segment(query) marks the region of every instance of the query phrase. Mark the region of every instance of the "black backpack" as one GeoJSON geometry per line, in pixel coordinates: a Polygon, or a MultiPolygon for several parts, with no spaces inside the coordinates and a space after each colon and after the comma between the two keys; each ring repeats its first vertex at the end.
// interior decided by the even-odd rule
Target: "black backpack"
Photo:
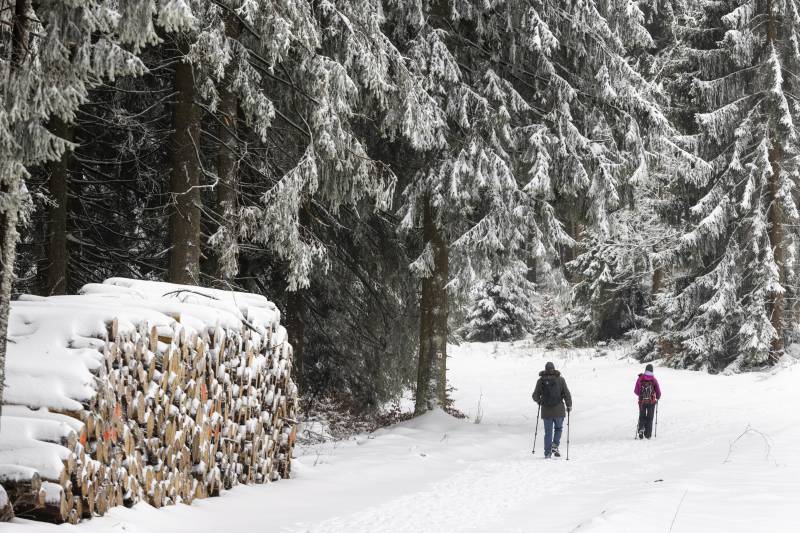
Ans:
{"type": "Polygon", "coordinates": [[[649,404],[654,403],[655,398],[654,389],[654,385],[652,381],[647,381],[643,380],[640,385],[640,390],[639,397],[641,404],[649,404]]]}
{"type": "Polygon", "coordinates": [[[561,390],[558,383],[558,377],[553,375],[541,377],[541,385],[542,389],[541,394],[542,405],[548,407],[552,407],[561,403],[561,390]]]}

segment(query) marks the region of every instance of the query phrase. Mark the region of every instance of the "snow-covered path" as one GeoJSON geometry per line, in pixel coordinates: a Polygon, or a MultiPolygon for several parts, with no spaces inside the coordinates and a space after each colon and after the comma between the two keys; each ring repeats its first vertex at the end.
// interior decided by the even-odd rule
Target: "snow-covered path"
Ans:
{"type": "MultiPolygon", "coordinates": [[[[640,365],[618,360],[616,354],[592,359],[590,351],[542,352],[523,343],[515,346],[471,344],[453,348],[450,364],[456,406],[473,418],[479,406],[483,416],[480,425],[435,413],[351,441],[306,449],[295,465],[295,479],[266,486],[236,488],[222,497],[159,510],[141,504],[133,509],[115,508],[108,516],[76,526],[59,526],[57,531],[154,533],[159,532],[254,532],[269,531],[326,533],[425,532],[682,532],[795,532],[800,492],[800,430],[797,409],[800,404],[800,367],[795,366],[773,374],[718,376],[656,368],[665,395],[659,409],[658,437],[650,441],[634,440],[636,405],[632,390],[640,365]],[[536,457],[530,455],[536,411],[529,394],[547,357],[563,371],[574,397],[570,441],[570,461],[542,459],[541,433],[536,457]]],[[[57,527],[21,521],[1,528],[12,533],[55,531],[57,527]]]]}

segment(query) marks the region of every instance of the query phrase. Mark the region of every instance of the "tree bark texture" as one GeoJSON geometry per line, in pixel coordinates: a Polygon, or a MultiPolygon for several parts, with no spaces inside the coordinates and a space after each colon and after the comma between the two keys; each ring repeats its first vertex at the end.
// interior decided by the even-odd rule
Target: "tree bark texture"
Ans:
{"type": "Polygon", "coordinates": [[[429,346],[430,342],[432,325],[431,320],[431,304],[432,298],[430,293],[432,285],[430,278],[423,278],[421,283],[420,306],[420,345],[418,357],[418,371],[415,410],[415,414],[422,414],[426,412],[430,409],[429,400],[429,385],[431,378],[431,363],[429,346]]]}
{"type": "Polygon", "coordinates": [[[575,246],[559,245],[561,263],[564,269],[566,279],[571,282],[575,283],[580,281],[580,276],[576,273],[566,267],[566,265],[577,257],[582,235],[583,229],[582,225],[575,220],[575,215],[570,213],[567,225],[568,229],[567,233],[575,242],[575,246]]]}
{"type": "MultiPolygon", "coordinates": [[[[219,147],[217,157],[217,174],[219,180],[216,187],[216,206],[215,211],[220,225],[225,227],[230,238],[236,238],[235,218],[231,215],[237,204],[238,193],[237,166],[238,142],[237,128],[238,98],[232,87],[233,81],[233,69],[229,65],[223,85],[220,91],[220,101],[218,105],[220,123],[218,129],[219,147]]],[[[218,251],[213,251],[215,279],[223,286],[229,281],[233,274],[230,269],[226,267],[226,261],[221,258],[218,251]]],[[[231,16],[226,19],[226,36],[231,39],[238,39],[240,32],[240,23],[236,17],[231,16]]]]}
{"type": "Polygon", "coordinates": [[[296,370],[296,375],[300,380],[299,382],[302,387],[304,375],[304,351],[305,317],[306,306],[303,291],[287,292],[287,299],[285,325],[287,332],[289,344],[293,347],[293,364],[296,370]]]}
{"type": "MultiPolygon", "coordinates": [[[[781,155],[780,148],[776,146],[771,149],[769,153],[770,163],[773,171],[770,180],[769,232],[769,236],[775,262],[778,268],[780,286],[785,286],[784,257],[784,239],[783,224],[779,197],[780,159],[781,155]]],[[[785,298],[783,292],[777,292],[772,294],[770,298],[771,316],[771,323],[776,332],[771,344],[770,362],[774,364],[780,359],[784,350],[784,316],[785,298]]]]}
{"type": "MultiPolygon", "coordinates": [[[[2,248],[0,252],[0,259],[2,263],[0,273],[0,417],[2,413],[2,407],[5,378],[5,366],[7,347],[7,337],[11,295],[14,275],[14,268],[16,245],[18,239],[17,226],[19,211],[19,205],[12,201],[6,203],[6,209],[0,208],[0,244],[2,248]]],[[[15,195],[19,186],[17,179],[12,179],[0,185],[0,195],[6,197],[15,195]]]]}
{"type": "Polygon", "coordinates": [[[447,330],[448,304],[447,285],[449,273],[449,248],[435,219],[430,199],[426,197],[423,208],[423,241],[431,246],[433,257],[433,270],[430,276],[423,279],[422,284],[420,304],[420,343],[418,371],[417,393],[415,411],[419,414],[439,406],[447,406],[447,367],[446,363],[447,353],[447,330]]]}
{"type": "MultiPolygon", "coordinates": [[[[46,295],[61,295],[66,294],[68,284],[69,266],[67,242],[68,199],[69,169],[72,156],[71,152],[65,152],[60,159],[50,164],[50,175],[48,183],[48,190],[53,202],[48,211],[47,230],[46,275],[44,291],[46,295]]],[[[73,141],[74,128],[60,119],[52,119],[51,132],[64,140],[73,141]]]]}
{"type": "Polygon", "coordinates": [[[12,21],[11,63],[13,68],[19,67],[22,63],[27,51],[27,39],[28,33],[26,16],[30,0],[15,0],[14,15],[12,21]]]}
{"type": "MultiPolygon", "coordinates": [[[[778,268],[780,286],[785,286],[784,251],[784,238],[783,223],[779,195],[780,186],[782,150],[778,143],[780,134],[773,125],[773,134],[772,145],[769,151],[769,160],[772,172],[769,184],[769,236],[775,262],[778,268]]],[[[771,344],[770,363],[777,363],[784,351],[784,323],[785,297],[783,292],[772,294],[770,298],[771,316],[771,323],[776,332],[771,344]]],[[[777,38],[777,25],[775,7],[771,0],[767,4],[768,19],[767,24],[767,40],[774,45],[777,38]]]]}
{"type": "Polygon", "coordinates": [[[200,109],[194,102],[194,81],[191,63],[180,61],[175,68],[174,86],[177,94],[174,110],[173,131],[170,142],[171,162],[169,234],[170,243],[168,278],[172,283],[189,284],[198,284],[199,278],[201,224],[200,207],[201,203],[200,186],[201,168],[199,158],[199,149],[201,117],[200,109]]]}
{"type": "MultiPolygon", "coordinates": [[[[304,347],[305,325],[305,315],[307,310],[307,306],[305,298],[305,290],[286,291],[286,319],[285,326],[290,344],[292,345],[293,351],[294,365],[297,370],[301,385],[305,376],[304,369],[304,347]]],[[[300,206],[298,214],[298,219],[301,226],[308,227],[311,222],[310,199],[306,197],[300,206]]]]}

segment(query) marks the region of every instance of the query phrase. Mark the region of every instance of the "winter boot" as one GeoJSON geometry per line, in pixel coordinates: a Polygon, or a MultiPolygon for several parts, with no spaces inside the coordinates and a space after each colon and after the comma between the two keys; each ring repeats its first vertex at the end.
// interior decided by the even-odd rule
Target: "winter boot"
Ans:
{"type": "Polygon", "coordinates": [[[552,455],[556,457],[561,457],[559,450],[557,445],[553,445],[552,450],[552,455]]]}
{"type": "Polygon", "coordinates": [[[645,431],[644,429],[640,429],[638,432],[638,437],[639,439],[643,439],[645,435],[645,431]]]}

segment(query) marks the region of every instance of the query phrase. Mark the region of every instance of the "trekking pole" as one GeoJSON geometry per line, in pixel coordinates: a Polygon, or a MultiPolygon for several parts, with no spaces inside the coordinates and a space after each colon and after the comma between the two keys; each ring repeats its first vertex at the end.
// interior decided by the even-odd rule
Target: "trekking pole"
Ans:
{"type": "Polygon", "coordinates": [[[656,403],[655,406],[655,412],[654,416],[655,420],[654,434],[654,438],[657,437],[658,416],[658,403],[656,403]]]}
{"type": "Polygon", "coordinates": [[[569,459],[569,454],[570,432],[570,411],[567,411],[567,438],[566,457],[567,462],[569,459]]]}
{"type": "Polygon", "coordinates": [[[538,435],[538,423],[541,407],[540,403],[539,405],[538,403],[537,413],[535,431],[535,433],[533,445],[532,454],[535,454],[535,448],[538,435]]]}

